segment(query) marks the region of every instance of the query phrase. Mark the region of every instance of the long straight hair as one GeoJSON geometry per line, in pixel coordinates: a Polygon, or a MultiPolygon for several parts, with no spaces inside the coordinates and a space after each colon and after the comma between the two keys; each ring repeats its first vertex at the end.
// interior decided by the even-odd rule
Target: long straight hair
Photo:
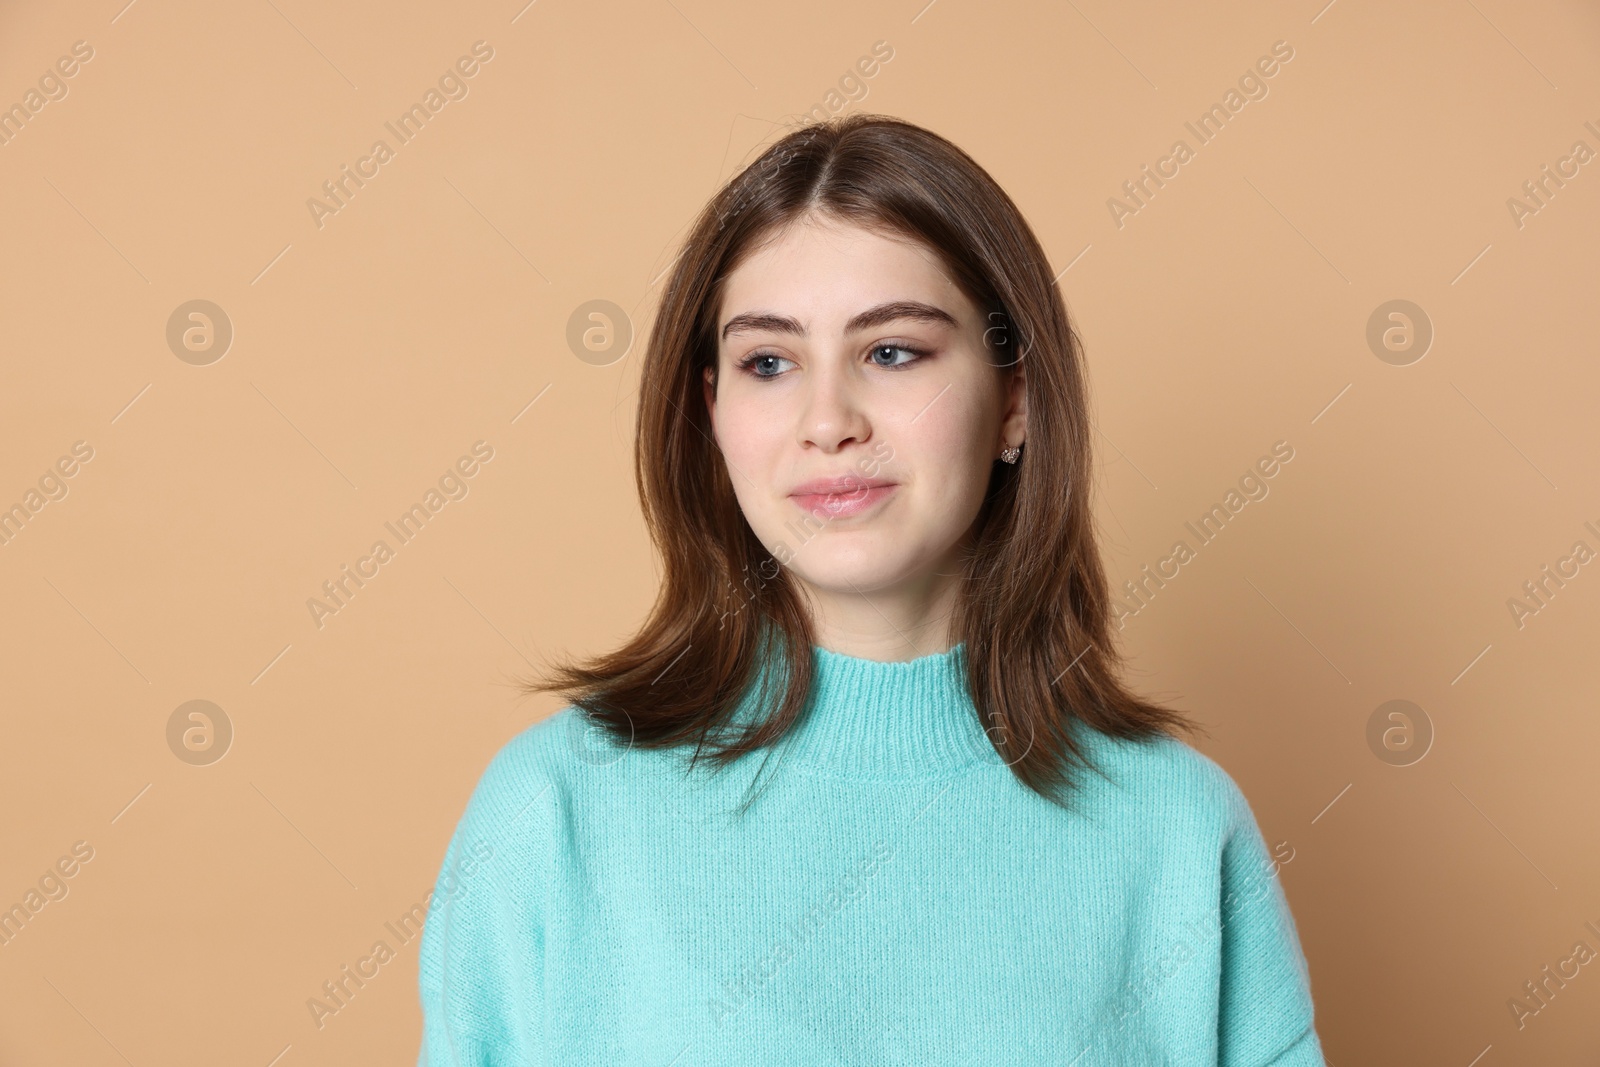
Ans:
{"type": "Polygon", "coordinates": [[[758,244],[810,212],[920,242],[935,252],[960,289],[1000,327],[984,334],[1004,367],[1026,359],[1027,438],[1019,464],[995,463],[964,566],[950,632],[965,644],[966,686],[987,737],[1021,784],[1058,804],[1076,783],[1075,767],[1096,769],[1069,729],[1073,720],[1120,739],[1141,740],[1195,728],[1179,712],[1142,700],[1118,680],[1122,657],[1113,644],[1112,604],[1096,541],[1090,507],[1092,429],[1080,345],[1043,249],[1015,205],[996,182],[960,148],[933,132],[890,116],[857,114],[795,128],[721,188],[698,216],[667,282],[644,356],[635,438],[635,471],[643,516],[663,562],[659,595],[644,626],[623,647],[583,663],[560,663],[549,679],[522,681],[524,693],[561,691],[587,719],[627,747],[688,747],[720,769],[781,739],[800,718],[811,683],[813,623],[792,574],[757,539],[738,506],[726,463],[714,442],[702,377],[717,370],[716,322],[724,280],[758,244]],[[776,708],[733,729],[736,710],[769,656],[780,656],[787,682],[776,708]]]}

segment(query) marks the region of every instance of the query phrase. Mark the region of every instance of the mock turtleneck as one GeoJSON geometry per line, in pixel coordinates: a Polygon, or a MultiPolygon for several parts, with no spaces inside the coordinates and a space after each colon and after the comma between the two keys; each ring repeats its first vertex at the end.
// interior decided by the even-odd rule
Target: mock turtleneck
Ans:
{"type": "Polygon", "coordinates": [[[946,651],[895,662],[868,660],[812,645],[813,679],[801,717],[782,742],[781,764],[841,777],[877,780],[930,778],[969,771],[986,756],[991,763],[999,759],[982,728],[965,683],[965,645],[960,643],[946,651]]]}
{"type": "MultiPolygon", "coordinates": [[[[1107,773],[1076,775],[1082,794],[1067,810],[1022,787],[988,741],[964,686],[965,647],[884,663],[811,646],[815,673],[798,721],[775,746],[758,802],[748,804],[752,774],[684,774],[679,750],[632,748],[594,738],[572,706],[510,738],[484,771],[449,844],[427,911],[417,964],[425,1032],[418,1067],[631,1063],[729,1067],[774,1062],[790,1067],[1068,1064],[1103,1067],[1159,1062],[1177,1067],[1323,1067],[1304,957],[1276,870],[1295,856],[1287,840],[1268,850],[1242,792],[1217,764],[1179,740],[1095,742],[1094,762],[1107,773]]],[[[782,689],[769,684],[735,711],[771,714],[782,689]]]]}

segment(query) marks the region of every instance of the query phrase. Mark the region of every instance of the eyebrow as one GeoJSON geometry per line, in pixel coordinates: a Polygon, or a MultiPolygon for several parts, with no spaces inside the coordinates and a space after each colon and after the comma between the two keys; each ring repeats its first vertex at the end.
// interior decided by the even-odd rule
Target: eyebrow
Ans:
{"type": "MultiPolygon", "coordinates": [[[[890,301],[867,309],[852,317],[845,325],[845,333],[852,333],[893,322],[910,320],[956,328],[960,325],[952,315],[938,307],[918,301],[890,301]]],[[[807,331],[796,319],[768,312],[745,312],[733,317],[724,325],[720,337],[725,340],[732,334],[747,332],[767,332],[791,334],[801,337],[807,337],[807,331]]]]}

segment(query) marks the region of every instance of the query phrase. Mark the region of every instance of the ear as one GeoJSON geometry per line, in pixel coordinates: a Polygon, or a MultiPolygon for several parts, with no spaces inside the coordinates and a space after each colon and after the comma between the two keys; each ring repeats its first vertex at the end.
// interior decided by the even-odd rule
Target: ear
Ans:
{"type": "Polygon", "coordinates": [[[1008,372],[1005,402],[1000,429],[1000,447],[1023,444],[1027,435],[1027,410],[1026,363],[1024,359],[1019,359],[1008,372]]]}
{"type": "Polygon", "coordinates": [[[705,367],[703,374],[703,394],[704,400],[713,431],[715,437],[716,408],[715,367],[705,367]]]}

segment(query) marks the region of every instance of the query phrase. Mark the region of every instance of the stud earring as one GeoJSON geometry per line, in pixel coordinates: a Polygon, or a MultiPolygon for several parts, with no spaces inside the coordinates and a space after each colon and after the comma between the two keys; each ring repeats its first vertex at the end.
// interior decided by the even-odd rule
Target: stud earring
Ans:
{"type": "Polygon", "coordinates": [[[1015,464],[1018,460],[1021,450],[1021,445],[1017,446],[1010,446],[1003,450],[1000,457],[1003,461],[1009,464],[1015,464]]]}

